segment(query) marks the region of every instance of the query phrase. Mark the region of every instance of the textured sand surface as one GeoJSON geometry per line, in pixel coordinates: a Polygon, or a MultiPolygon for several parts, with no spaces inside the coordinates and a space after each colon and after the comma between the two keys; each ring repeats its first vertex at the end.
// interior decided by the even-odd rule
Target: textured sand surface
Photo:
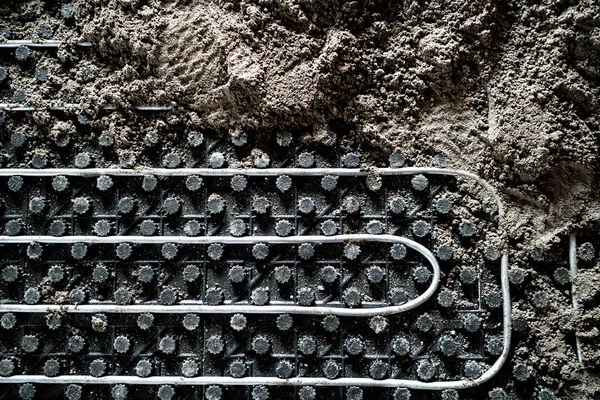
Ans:
{"type": "MultiPolygon", "coordinates": [[[[541,385],[554,388],[561,399],[582,399],[599,397],[597,340],[599,323],[598,265],[584,269],[578,281],[583,309],[571,311],[567,289],[557,288],[551,277],[555,268],[565,262],[565,238],[574,230],[598,232],[600,208],[597,184],[600,102],[600,4],[596,1],[382,1],[250,0],[242,1],[75,0],[76,17],[69,26],[61,23],[55,8],[41,1],[18,1],[0,5],[0,25],[20,26],[11,33],[18,38],[36,37],[40,24],[56,25],[54,38],[71,42],[59,51],[59,58],[79,69],[87,65],[95,74],[92,82],[64,71],[40,54],[37,61],[56,71],[51,81],[39,87],[26,78],[14,77],[17,86],[28,88],[29,103],[43,105],[46,92],[60,88],[71,91],[71,101],[85,104],[87,114],[94,116],[102,104],[128,108],[137,104],[173,105],[172,118],[192,130],[197,126],[234,136],[244,132],[259,139],[288,131],[307,141],[320,141],[334,133],[345,149],[358,146],[374,160],[386,159],[391,152],[403,153],[410,165],[443,165],[475,172],[498,188],[507,207],[511,264],[526,271],[526,286],[514,291],[514,315],[531,320],[527,332],[517,334],[511,358],[498,379],[480,390],[485,394],[494,387],[531,387],[541,385]],[[586,338],[587,371],[578,365],[571,340],[574,332],[586,338]],[[83,64],[74,43],[79,40],[92,41],[95,64],[83,64]],[[551,305],[542,313],[529,305],[532,292],[547,291],[551,305]],[[513,379],[512,367],[523,362],[531,369],[531,378],[524,383],[513,379]]],[[[93,120],[91,138],[103,129],[115,133],[120,154],[139,156],[141,139],[150,129],[162,133],[168,147],[178,147],[178,135],[163,121],[145,121],[123,128],[124,116],[115,113],[93,120]]],[[[42,141],[75,129],[64,123],[51,123],[46,112],[37,112],[26,120],[42,141]]]]}

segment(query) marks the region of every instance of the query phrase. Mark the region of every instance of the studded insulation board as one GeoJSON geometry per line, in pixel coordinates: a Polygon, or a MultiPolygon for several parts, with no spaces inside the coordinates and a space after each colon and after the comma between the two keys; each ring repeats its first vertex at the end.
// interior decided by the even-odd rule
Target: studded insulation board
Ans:
{"type": "Polygon", "coordinates": [[[413,389],[451,390],[474,386],[494,376],[507,356],[510,333],[510,303],[505,282],[507,265],[499,224],[503,210],[488,185],[468,173],[434,168],[276,168],[230,169],[214,163],[214,152],[208,157],[209,168],[157,168],[140,170],[96,168],[10,169],[0,170],[3,202],[2,323],[3,334],[0,383],[20,383],[19,392],[44,383],[62,384],[47,390],[73,393],[96,384],[107,384],[113,397],[148,393],[141,385],[153,385],[152,392],[161,399],[172,392],[204,394],[206,398],[247,389],[254,400],[293,392],[304,400],[342,389],[348,398],[372,387],[386,387],[398,399],[413,389]],[[232,386],[253,385],[249,389],[232,386]]]}
{"type": "MultiPolygon", "coordinates": [[[[458,399],[458,389],[476,386],[495,376],[507,358],[510,339],[510,303],[507,278],[508,263],[502,229],[502,205],[490,186],[470,173],[434,168],[405,168],[403,156],[392,154],[387,165],[372,165],[358,152],[341,153],[336,135],[325,135],[320,146],[307,145],[290,133],[280,133],[269,142],[257,143],[255,137],[240,132],[227,141],[215,132],[191,130],[164,106],[140,105],[125,118],[128,129],[143,129],[144,121],[158,118],[175,133],[174,145],[167,147],[158,131],[148,130],[137,154],[118,148],[120,138],[108,131],[96,132],[92,120],[120,110],[107,104],[92,112],[77,104],[79,94],[60,91],[29,106],[27,94],[17,88],[5,93],[0,120],[19,125],[27,113],[44,110],[69,129],[56,129],[50,143],[27,129],[2,130],[0,185],[0,398],[112,398],[275,399],[287,396],[302,399],[343,398],[357,400],[363,397],[405,399],[421,396],[458,399]]],[[[0,43],[10,77],[22,73],[41,81],[54,72],[25,62],[39,52],[52,56],[60,42],[8,41],[0,43]]],[[[86,82],[93,71],[84,65],[74,73],[86,82]]],[[[74,48],[83,53],[90,43],[77,43],[74,48]]]]}

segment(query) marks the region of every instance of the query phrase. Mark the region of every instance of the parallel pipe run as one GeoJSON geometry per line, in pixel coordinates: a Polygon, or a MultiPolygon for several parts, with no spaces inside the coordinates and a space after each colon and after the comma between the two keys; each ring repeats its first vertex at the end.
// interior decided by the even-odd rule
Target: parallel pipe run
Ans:
{"type": "MultiPolygon", "coordinates": [[[[317,377],[298,377],[287,379],[280,379],[272,377],[250,377],[246,378],[212,377],[206,376],[191,378],[172,376],[157,376],[146,378],[131,376],[109,376],[97,378],[81,375],[64,375],[51,378],[39,375],[21,375],[9,377],[0,377],[0,383],[28,383],[133,384],[158,385],[162,384],[185,385],[283,385],[348,386],[353,385],[373,387],[402,387],[429,390],[462,389],[478,386],[488,381],[496,375],[505,363],[509,354],[512,327],[510,291],[508,273],[508,249],[506,243],[502,251],[500,275],[503,300],[503,352],[489,369],[476,379],[467,379],[451,381],[423,382],[415,380],[392,379],[376,380],[368,378],[343,378],[331,380],[317,377]]],[[[277,176],[281,175],[302,176],[319,176],[326,175],[349,176],[367,176],[371,175],[394,176],[417,174],[428,174],[460,177],[473,179],[491,194],[498,207],[498,214],[501,219],[504,215],[503,203],[495,190],[489,183],[472,173],[460,170],[450,170],[439,168],[386,168],[369,170],[333,168],[300,169],[296,168],[250,169],[212,169],[204,168],[177,169],[149,168],[132,170],[116,168],[72,169],[56,168],[35,170],[29,169],[0,169],[0,176],[54,176],[58,175],[77,176],[96,176],[100,175],[123,176],[142,176],[148,174],[166,176],[187,176],[191,175],[224,176],[242,175],[249,176],[277,176]]],[[[378,240],[386,236],[405,241],[409,239],[386,235],[374,235],[378,240]]],[[[291,238],[299,241],[295,243],[305,242],[309,238],[300,236],[291,238]]],[[[71,239],[67,237],[52,238],[51,243],[71,239]]],[[[118,237],[125,242],[131,242],[131,237],[118,237]]],[[[251,244],[252,238],[237,238],[251,244]]],[[[0,237],[0,243],[4,241],[16,237],[0,237]]],[[[421,297],[426,295],[431,296],[430,287],[421,297]]],[[[253,237],[257,242],[267,237],[253,237]]],[[[0,305],[1,312],[9,305],[0,305]]],[[[265,306],[260,306],[261,312],[265,312],[265,306]]],[[[431,262],[426,253],[420,252],[431,262]]],[[[436,262],[432,264],[435,273],[436,262]]],[[[290,308],[284,305],[286,313],[290,308]]],[[[393,307],[382,308],[388,310],[393,307]]],[[[367,312],[374,309],[365,309],[367,312]]],[[[353,313],[349,316],[358,316],[353,313]]],[[[337,237],[324,237],[331,239],[337,237]]]]}
{"type": "MultiPolygon", "coordinates": [[[[572,233],[569,238],[569,261],[571,280],[571,292],[572,308],[577,310],[578,306],[578,302],[576,296],[576,287],[575,280],[577,273],[577,247],[576,234],[572,233]]],[[[576,333],[575,337],[577,358],[580,364],[583,365],[583,358],[580,339],[576,333]]]]}
{"type": "Polygon", "coordinates": [[[272,243],[277,244],[328,243],[372,241],[387,243],[400,243],[421,253],[431,264],[433,271],[431,283],[425,292],[419,296],[401,305],[386,307],[347,309],[349,308],[318,306],[311,307],[281,305],[259,306],[237,304],[213,306],[205,305],[124,305],[106,304],[84,305],[42,305],[0,304],[0,311],[19,312],[36,312],[59,311],[69,313],[95,313],[99,312],[114,313],[209,313],[220,314],[239,313],[262,314],[280,314],[285,313],[311,315],[333,315],[355,317],[396,314],[416,308],[428,300],[435,292],[439,284],[440,276],[440,267],[434,255],[425,246],[406,238],[390,235],[351,234],[334,236],[297,236],[293,237],[261,236],[234,237],[224,236],[200,237],[172,236],[147,237],[141,236],[116,236],[106,237],[84,236],[57,237],[47,236],[30,236],[0,237],[0,243],[74,243],[105,244],[122,243],[155,244],[175,243],[180,244],[205,244],[209,243],[240,244],[272,243]]]}
{"type": "Polygon", "coordinates": [[[245,169],[225,168],[221,169],[203,168],[176,168],[172,169],[162,168],[140,168],[136,169],[114,168],[94,168],[82,169],[66,168],[30,169],[0,169],[0,176],[11,176],[15,175],[40,177],[61,175],[70,176],[81,176],[86,177],[103,175],[118,176],[141,176],[148,175],[171,176],[187,176],[191,175],[212,176],[232,176],[236,175],[255,176],[277,176],[281,175],[302,176],[322,176],[326,175],[347,176],[367,176],[371,175],[390,176],[398,176],[420,174],[442,175],[469,178],[474,180],[489,191],[498,206],[498,213],[501,218],[504,214],[503,205],[494,188],[486,181],[474,174],[467,171],[428,167],[409,167],[405,168],[375,168],[367,170],[356,168],[287,168],[245,169]]]}

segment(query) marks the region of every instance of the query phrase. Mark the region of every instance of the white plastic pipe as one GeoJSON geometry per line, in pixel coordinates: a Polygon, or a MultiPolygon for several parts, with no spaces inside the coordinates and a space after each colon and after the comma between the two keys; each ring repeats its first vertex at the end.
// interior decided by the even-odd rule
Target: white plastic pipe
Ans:
{"type": "Polygon", "coordinates": [[[440,267],[434,255],[425,246],[406,238],[390,235],[351,234],[332,236],[296,236],[292,237],[262,236],[233,237],[225,236],[202,237],[168,236],[147,237],[143,236],[110,236],[106,237],[84,236],[67,236],[63,237],[43,236],[0,236],[0,243],[69,243],[108,244],[117,243],[157,244],[171,243],[182,244],[197,244],[218,243],[235,245],[240,244],[270,243],[277,244],[334,243],[374,241],[385,243],[400,243],[421,253],[431,264],[433,271],[432,280],[426,291],[419,296],[401,305],[387,307],[367,308],[348,308],[317,306],[312,307],[281,305],[259,306],[239,304],[220,305],[216,306],[204,305],[127,305],[105,304],[83,305],[46,305],[0,304],[0,311],[15,312],[38,312],[59,311],[67,313],[96,313],[100,312],[113,313],[202,313],[225,314],[241,313],[260,314],[280,314],[285,313],[311,315],[333,315],[355,317],[396,314],[416,308],[429,299],[436,292],[440,278],[440,267]]]}

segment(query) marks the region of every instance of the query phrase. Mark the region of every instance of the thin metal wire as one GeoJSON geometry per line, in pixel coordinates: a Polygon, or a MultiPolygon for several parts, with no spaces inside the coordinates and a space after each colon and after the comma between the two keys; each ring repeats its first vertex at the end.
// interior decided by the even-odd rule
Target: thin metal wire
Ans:
{"type": "MultiPolygon", "coordinates": [[[[575,280],[577,273],[577,247],[576,234],[571,232],[569,239],[569,261],[571,280],[571,295],[572,305],[573,309],[578,309],[578,303],[576,295],[576,287],[575,280]]],[[[580,339],[579,336],[575,335],[576,351],[578,360],[581,365],[583,365],[583,358],[580,339]]]]}
{"type": "MultiPolygon", "coordinates": [[[[15,104],[4,103],[0,105],[0,110],[10,111],[15,112],[32,112],[43,108],[31,106],[22,106],[15,104]]],[[[173,107],[167,106],[133,106],[134,110],[145,112],[162,112],[171,111],[173,107]]],[[[52,111],[64,111],[68,109],[72,109],[74,108],[79,109],[82,107],[78,104],[66,104],[62,106],[49,106],[45,109],[52,111]]],[[[119,108],[112,106],[105,106],[100,109],[107,111],[115,111],[119,108]]]]}
{"type": "MultiPolygon", "coordinates": [[[[59,40],[42,40],[38,41],[28,40],[8,40],[0,43],[0,48],[9,48],[7,49],[17,48],[21,46],[25,46],[35,48],[44,48],[46,49],[59,48],[63,42],[59,40]]],[[[92,47],[92,42],[81,41],[76,43],[77,46],[84,47],[92,47]]]]}

